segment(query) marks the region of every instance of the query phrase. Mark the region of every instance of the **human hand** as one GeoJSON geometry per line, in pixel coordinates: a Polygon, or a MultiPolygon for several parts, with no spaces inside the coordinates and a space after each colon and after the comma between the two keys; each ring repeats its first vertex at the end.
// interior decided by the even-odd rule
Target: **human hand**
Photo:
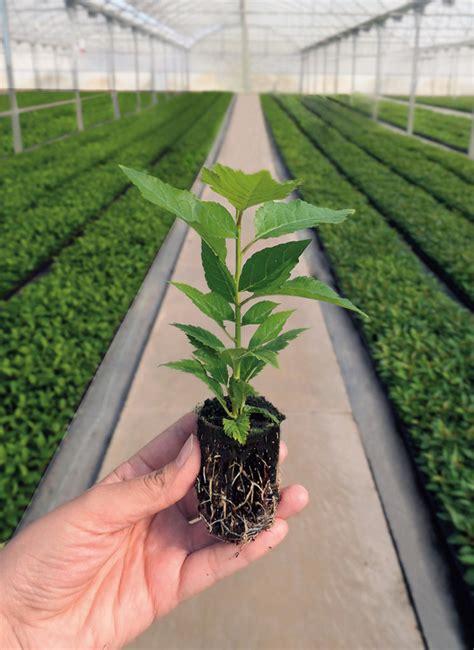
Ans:
{"type": "MultiPolygon", "coordinates": [[[[74,500],[58,508],[26,528],[0,552],[0,575],[3,581],[0,596],[0,647],[4,650],[11,648],[113,648],[123,646],[143,631],[156,619],[166,614],[184,600],[258,559],[283,540],[287,532],[286,519],[301,510],[307,504],[307,491],[298,485],[284,488],[274,526],[242,549],[236,558],[236,547],[217,541],[209,535],[203,521],[191,526],[188,522],[197,516],[197,501],[193,487],[200,466],[200,450],[196,435],[196,415],[187,414],[98,484],[74,500]]],[[[286,447],[282,444],[280,460],[286,455],[286,447]]]]}

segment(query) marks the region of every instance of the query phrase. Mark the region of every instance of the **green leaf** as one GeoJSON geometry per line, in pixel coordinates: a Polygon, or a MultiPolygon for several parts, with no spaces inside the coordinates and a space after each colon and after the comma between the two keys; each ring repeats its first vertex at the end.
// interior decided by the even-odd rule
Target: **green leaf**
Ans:
{"type": "Polygon", "coordinates": [[[236,361],[240,360],[249,355],[251,353],[245,348],[228,348],[218,353],[221,359],[228,365],[234,369],[236,361]]]}
{"type": "Polygon", "coordinates": [[[295,310],[289,310],[287,311],[278,312],[269,316],[257,329],[254,333],[249,342],[249,348],[253,349],[261,346],[277,337],[288,319],[295,310]]]}
{"type": "Polygon", "coordinates": [[[224,431],[228,436],[242,444],[245,444],[250,430],[250,419],[248,415],[242,412],[237,418],[223,418],[223,425],[224,431]]]}
{"type": "Polygon", "coordinates": [[[286,348],[288,344],[308,328],[296,328],[298,329],[289,330],[280,335],[274,339],[258,350],[253,351],[254,355],[258,352],[267,351],[271,351],[277,353],[286,348]]]}
{"type": "Polygon", "coordinates": [[[234,321],[234,314],[228,302],[218,293],[212,293],[204,294],[199,290],[187,284],[175,282],[170,283],[181,291],[206,315],[214,320],[222,326],[224,320],[234,321]]]}
{"type": "Polygon", "coordinates": [[[125,174],[140,191],[143,197],[161,208],[170,212],[184,221],[191,227],[195,229],[198,233],[221,258],[225,253],[225,243],[221,241],[226,238],[236,238],[236,224],[229,212],[220,203],[200,201],[190,191],[177,189],[155,177],[143,172],[120,166],[125,174]]]}
{"type": "Polygon", "coordinates": [[[229,388],[228,390],[234,412],[240,412],[242,408],[245,403],[246,398],[254,394],[253,388],[246,382],[240,379],[236,379],[233,375],[229,382],[229,388]]]}
{"type": "Polygon", "coordinates": [[[302,253],[312,240],[297,240],[280,244],[254,253],[245,263],[240,277],[239,290],[256,292],[261,291],[267,287],[272,286],[279,286],[287,279],[302,253]]]}
{"type": "Polygon", "coordinates": [[[223,391],[219,383],[207,375],[203,367],[197,360],[190,359],[188,360],[182,360],[174,362],[169,362],[163,365],[170,368],[192,374],[198,378],[206,384],[216,396],[221,404],[225,403],[223,391]]]}
{"type": "Polygon", "coordinates": [[[201,175],[202,180],[210,186],[215,192],[228,199],[231,204],[240,211],[252,206],[268,201],[286,198],[297,186],[300,181],[294,180],[281,183],[273,179],[268,171],[264,170],[251,174],[229,168],[217,163],[212,170],[205,168],[201,175]]]}
{"type": "Polygon", "coordinates": [[[256,211],[255,218],[255,240],[281,236],[307,228],[312,228],[322,223],[328,223],[335,224],[343,222],[348,216],[354,213],[353,209],[335,210],[315,206],[298,199],[290,202],[267,202],[256,211]]]}
{"type": "Polygon", "coordinates": [[[228,372],[226,363],[218,357],[216,352],[206,346],[199,345],[193,352],[193,356],[199,361],[210,376],[221,384],[227,386],[228,380],[228,372]]]}
{"type": "Polygon", "coordinates": [[[218,351],[225,348],[224,344],[214,334],[207,330],[198,326],[177,323],[173,323],[173,325],[182,331],[188,336],[200,342],[208,347],[218,351]]]}
{"type": "Polygon", "coordinates": [[[235,284],[232,276],[225,264],[206,242],[203,239],[202,244],[201,255],[202,263],[205,275],[206,281],[210,290],[219,294],[225,298],[229,302],[233,304],[235,300],[235,284]]]}
{"type": "Polygon", "coordinates": [[[261,302],[254,304],[246,313],[243,317],[242,321],[242,325],[260,324],[264,322],[264,321],[279,304],[271,301],[261,301],[261,302]]]}
{"type": "Polygon", "coordinates": [[[254,350],[252,354],[247,356],[242,359],[240,367],[241,378],[245,381],[248,381],[256,376],[267,365],[268,361],[257,358],[254,350]]]}
{"type": "Polygon", "coordinates": [[[279,418],[268,410],[264,408],[260,407],[246,405],[245,410],[246,413],[257,413],[263,415],[267,418],[275,423],[275,424],[280,425],[281,419],[279,418]]]}
{"type": "Polygon", "coordinates": [[[300,297],[323,301],[337,305],[356,312],[368,320],[368,316],[347,299],[341,297],[330,287],[324,283],[311,277],[300,276],[286,282],[278,287],[271,287],[261,290],[255,291],[255,295],[261,296],[266,295],[284,295],[300,297]]]}
{"type": "Polygon", "coordinates": [[[258,349],[253,351],[252,350],[252,355],[259,360],[276,368],[279,368],[278,359],[277,353],[270,350],[258,349]]]}
{"type": "Polygon", "coordinates": [[[286,332],[278,336],[263,346],[255,349],[251,350],[251,355],[242,359],[241,366],[241,378],[247,381],[255,377],[268,364],[278,368],[278,364],[277,353],[286,348],[288,344],[308,328],[298,328],[286,332]]]}

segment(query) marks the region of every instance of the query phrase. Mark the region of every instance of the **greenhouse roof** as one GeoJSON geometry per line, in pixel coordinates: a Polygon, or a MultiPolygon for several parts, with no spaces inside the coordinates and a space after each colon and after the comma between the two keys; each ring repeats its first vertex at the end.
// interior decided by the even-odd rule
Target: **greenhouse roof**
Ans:
{"type": "MultiPolygon", "coordinates": [[[[391,18],[384,24],[391,36],[402,44],[410,44],[414,21],[400,9],[411,3],[404,3],[398,0],[117,0],[84,0],[76,3],[84,7],[80,18],[80,26],[89,39],[102,39],[104,16],[109,16],[124,26],[131,26],[181,47],[190,48],[214,35],[220,35],[227,40],[226,34],[241,29],[242,21],[247,24],[249,51],[258,53],[263,43],[267,49],[279,55],[294,54],[315,43],[330,39],[359,25],[391,13],[391,18]]],[[[70,28],[64,0],[8,0],[12,39],[45,44],[67,46],[70,42],[70,28]]],[[[424,13],[421,46],[427,47],[468,43],[474,39],[474,5],[472,0],[428,0],[424,13]]],[[[369,31],[363,38],[371,40],[374,35],[369,31]]]]}

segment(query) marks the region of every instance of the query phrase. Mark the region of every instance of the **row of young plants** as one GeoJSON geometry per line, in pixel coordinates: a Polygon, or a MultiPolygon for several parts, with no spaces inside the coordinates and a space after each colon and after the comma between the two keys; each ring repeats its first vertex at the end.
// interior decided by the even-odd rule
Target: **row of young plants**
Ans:
{"type": "MultiPolygon", "coordinates": [[[[16,92],[17,105],[21,108],[56,102],[73,99],[74,95],[73,91],[67,90],[21,90],[16,92]]],[[[10,110],[11,103],[8,92],[4,91],[0,95],[0,112],[10,110]]]]}
{"type": "MultiPolygon", "coordinates": [[[[77,131],[76,110],[74,103],[20,114],[20,123],[22,131],[23,146],[26,149],[77,131]]],[[[82,104],[83,120],[86,128],[113,118],[113,107],[110,94],[103,94],[99,97],[91,98],[96,92],[82,93],[83,100],[82,104]]],[[[65,100],[73,98],[72,93],[67,91],[55,93],[48,91],[34,91],[25,97],[20,96],[24,107],[65,100]]],[[[9,117],[2,117],[0,121],[0,156],[13,154],[13,147],[11,121],[9,117]]],[[[121,114],[127,115],[137,111],[137,98],[136,93],[128,92],[117,93],[121,114]]],[[[141,93],[141,104],[143,109],[150,105],[151,93],[141,93]]],[[[2,110],[10,110],[7,106],[2,110]]]]}
{"type": "MultiPolygon", "coordinates": [[[[74,104],[67,104],[46,109],[33,111],[20,114],[20,123],[22,131],[22,139],[24,148],[26,149],[47,141],[55,139],[72,132],[76,129],[76,116],[74,104]]],[[[0,156],[9,155],[13,153],[12,127],[10,118],[0,118],[0,156]]]]}
{"type": "MultiPolygon", "coordinates": [[[[351,141],[408,180],[422,187],[439,200],[474,221],[474,184],[468,183],[444,168],[437,162],[427,159],[422,152],[413,151],[408,138],[392,132],[343,106],[325,98],[310,98],[302,100],[306,106],[351,141]]],[[[470,161],[472,165],[474,172],[474,162],[470,161]]]]}
{"type": "Polygon", "coordinates": [[[345,179],[275,99],[263,97],[263,107],[273,135],[291,176],[302,179],[302,198],[337,209],[350,204],[357,213],[337,228],[322,226],[317,231],[329,258],[340,288],[347,297],[371,316],[370,320],[358,320],[358,326],[369,348],[379,375],[396,410],[400,425],[433,500],[450,545],[457,554],[466,583],[474,586],[474,521],[472,517],[472,504],[474,500],[474,452],[472,446],[474,328],[471,314],[442,291],[437,281],[426,272],[417,258],[396,232],[369,203],[365,195],[345,179]]]}
{"type": "Polygon", "coordinates": [[[181,95],[173,100],[169,106],[165,103],[161,104],[153,111],[138,114],[115,121],[77,135],[64,141],[53,143],[46,148],[42,148],[7,159],[0,163],[0,188],[1,192],[0,213],[0,223],[10,218],[15,218],[28,208],[39,205],[42,200],[49,206],[60,201],[60,196],[50,191],[58,187],[63,190],[67,182],[94,166],[104,162],[114,153],[119,151],[139,137],[156,121],[156,125],[172,118],[173,114],[188,105],[188,97],[181,95]],[[24,177],[27,173],[29,182],[29,192],[24,192],[24,177]]]}
{"type": "MultiPolygon", "coordinates": [[[[73,176],[94,163],[94,153],[89,159],[87,152],[90,148],[100,150],[99,145],[109,139],[121,137],[123,133],[134,127],[142,118],[142,114],[135,114],[77,133],[72,137],[49,144],[28,152],[0,160],[0,187],[2,200],[0,204],[0,220],[5,207],[10,201],[21,209],[35,202],[37,196],[55,186],[59,186],[66,179],[73,176]],[[30,180],[30,189],[28,193],[22,192],[23,178],[27,173],[30,180]],[[74,162],[78,148],[82,154],[74,162]]],[[[162,101],[154,110],[163,111],[166,102],[162,101]]],[[[176,96],[170,101],[177,102],[181,101],[182,96],[176,96]]]]}
{"type": "MultiPolygon", "coordinates": [[[[438,163],[455,174],[460,178],[470,183],[474,183],[474,165],[472,161],[466,157],[456,152],[451,152],[445,149],[430,145],[414,138],[404,136],[406,141],[405,147],[410,153],[422,154],[428,159],[438,163]]],[[[351,103],[351,98],[348,96],[337,96],[330,99],[347,108],[352,108],[351,103]]],[[[353,111],[355,115],[359,112],[353,111]]],[[[366,118],[369,113],[365,113],[366,118]]]]}
{"type": "MultiPolygon", "coordinates": [[[[97,220],[87,226],[82,237],[60,254],[47,274],[2,305],[2,327],[0,331],[0,512],[0,539],[4,540],[10,537],[59,443],[67,426],[159,248],[172,222],[172,217],[151,204],[144,205],[138,192],[131,188],[97,220]]],[[[230,99],[229,95],[215,93],[204,96],[204,104],[196,105],[191,127],[149,171],[182,188],[191,185],[214,139],[230,99]]],[[[124,175],[117,167],[116,175],[124,175]]]]}
{"type": "MultiPolygon", "coordinates": [[[[466,154],[469,145],[470,127],[470,120],[466,117],[443,114],[430,109],[416,108],[415,112],[414,133],[437,142],[447,145],[466,154]]],[[[387,100],[379,100],[378,119],[405,130],[407,125],[408,117],[408,106],[387,100]]],[[[349,103],[356,109],[369,116],[372,114],[372,99],[361,95],[353,95],[352,99],[347,96],[341,96],[342,101],[349,103]]]]}
{"type": "MultiPolygon", "coordinates": [[[[451,109],[469,113],[473,112],[474,106],[474,97],[467,95],[451,97],[452,96],[442,96],[433,95],[429,96],[416,96],[416,103],[432,106],[451,109]]],[[[408,101],[409,97],[405,95],[393,95],[392,97],[399,100],[408,101]]]]}
{"type": "Polygon", "coordinates": [[[78,234],[89,220],[96,217],[128,187],[127,178],[116,173],[117,166],[124,157],[140,166],[149,165],[165,152],[180,135],[192,125],[196,112],[206,101],[205,96],[188,96],[183,109],[163,121],[158,113],[148,115],[133,142],[112,153],[106,161],[84,172],[73,179],[57,193],[43,196],[36,206],[14,217],[7,218],[0,226],[3,253],[0,263],[0,297],[6,297],[43,266],[78,234]]]}
{"type": "Polygon", "coordinates": [[[474,305],[474,225],[458,214],[448,210],[423,189],[414,185],[393,172],[340,134],[304,107],[297,97],[287,96],[281,100],[284,106],[297,120],[307,135],[366,196],[381,213],[407,237],[419,256],[433,269],[460,298],[470,305],[474,305]]]}

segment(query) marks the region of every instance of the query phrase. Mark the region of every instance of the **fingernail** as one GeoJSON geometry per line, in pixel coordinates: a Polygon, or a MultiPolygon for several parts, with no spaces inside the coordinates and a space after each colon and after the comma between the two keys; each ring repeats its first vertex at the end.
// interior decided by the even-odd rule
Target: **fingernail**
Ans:
{"type": "Polygon", "coordinates": [[[176,459],[176,464],[178,467],[182,467],[191,455],[193,449],[194,441],[194,435],[191,435],[186,442],[180,451],[176,459]]]}

